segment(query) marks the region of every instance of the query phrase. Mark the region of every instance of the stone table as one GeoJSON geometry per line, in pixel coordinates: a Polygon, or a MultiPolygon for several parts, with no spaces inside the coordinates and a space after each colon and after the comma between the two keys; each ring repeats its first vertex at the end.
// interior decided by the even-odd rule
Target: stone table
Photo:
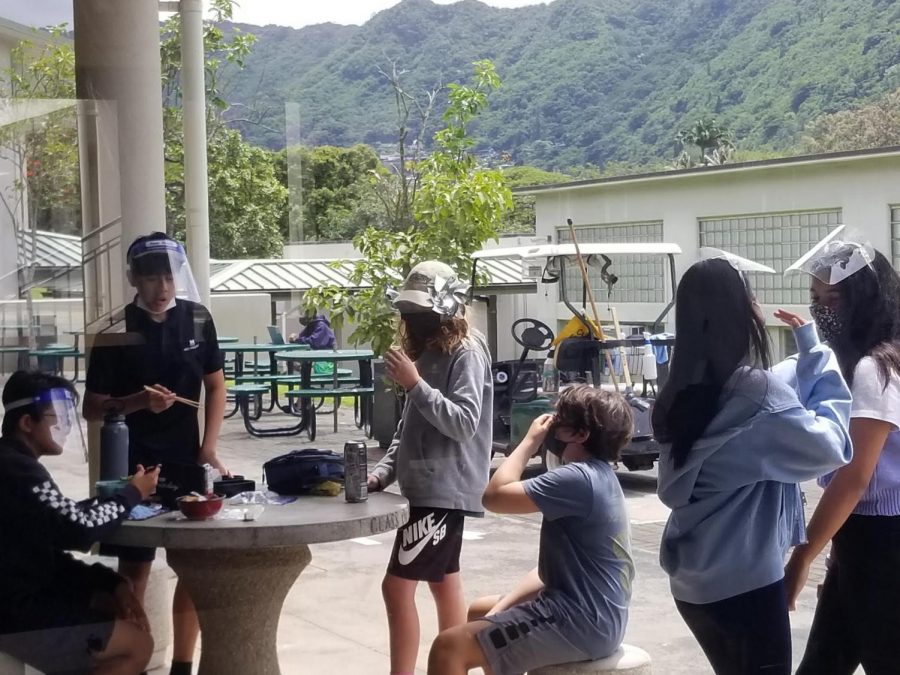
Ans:
{"type": "Polygon", "coordinates": [[[282,506],[268,505],[256,521],[221,520],[187,521],[171,513],[143,521],[128,521],[107,541],[124,545],[166,548],[168,561],[194,600],[201,624],[202,644],[198,675],[221,675],[225,673],[252,673],[256,675],[280,675],[276,641],[279,617],[286,595],[311,558],[308,544],[329,542],[371,535],[398,528],[408,520],[409,508],[407,500],[389,492],[372,493],[366,502],[350,504],[341,497],[300,497],[294,503],[282,506]]]}

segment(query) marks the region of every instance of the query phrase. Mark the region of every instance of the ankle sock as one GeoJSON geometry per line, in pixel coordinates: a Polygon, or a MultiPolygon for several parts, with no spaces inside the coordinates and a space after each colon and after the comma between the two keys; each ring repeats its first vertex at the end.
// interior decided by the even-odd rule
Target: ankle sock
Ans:
{"type": "Polygon", "coordinates": [[[169,675],[192,675],[192,662],[173,662],[170,671],[169,675]]]}

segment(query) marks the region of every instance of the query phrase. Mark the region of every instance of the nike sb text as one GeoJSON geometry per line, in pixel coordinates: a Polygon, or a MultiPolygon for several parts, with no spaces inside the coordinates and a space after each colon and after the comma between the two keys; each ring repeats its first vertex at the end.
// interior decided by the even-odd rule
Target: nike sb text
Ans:
{"type": "Polygon", "coordinates": [[[437,545],[446,535],[446,526],[444,522],[447,516],[443,517],[435,524],[433,512],[428,515],[403,529],[401,546],[398,552],[398,562],[402,565],[407,565],[415,560],[431,539],[432,545],[437,545]]]}

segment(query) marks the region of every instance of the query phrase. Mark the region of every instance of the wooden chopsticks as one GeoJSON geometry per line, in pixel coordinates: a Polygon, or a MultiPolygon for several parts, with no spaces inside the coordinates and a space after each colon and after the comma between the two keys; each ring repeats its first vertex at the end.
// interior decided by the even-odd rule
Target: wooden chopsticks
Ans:
{"type": "MultiPolygon", "coordinates": [[[[185,404],[198,409],[204,406],[200,402],[178,396],[175,396],[175,401],[185,404]]],[[[145,390],[150,392],[160,394],[164,393],[157,390],[150,386],[145,385],[144,388],[145,390]]]]}

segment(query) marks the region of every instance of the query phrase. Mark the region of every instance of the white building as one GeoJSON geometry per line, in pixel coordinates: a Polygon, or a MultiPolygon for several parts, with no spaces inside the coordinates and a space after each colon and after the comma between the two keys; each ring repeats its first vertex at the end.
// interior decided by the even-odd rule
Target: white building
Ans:
{"type": "MultiPolygon", "coordinates": [[[[573,220],[579,242],[625,241],[677,243],[684,253],[675,260],[678,278],[697,258],[701,245],[722,248],[774,267],[779,275],[754,274],[752,280],[775,339],[772,344],[779,356],[792,348],[789,336],[771,314],[781,306],[808,316],[808,280],[801,275],[784,278],[780,273],[839,223],[857,228],[900,269],[900,147],[787,158],[534,187],[516,191],[536,197],[536,235],[558,242],[569,241],[567,218],[573,220]]],[[[592,285],[604,323],[609,318],[608,305],[613,303],[623,324],[648,324],[658,315],[672,294],[662,258],[623,256],[611,268],[619,278],[610,299],[596,269],[591,272],[592,285]]],[[[511,317],[531,315],[555,327],[572,315],[559,298],[557,285],[542,287],[536,295],[501,300],[498,304],[498,325],[509,325],[511,317]]],[[[581,286],[577,269],[572,270],[570,289],[580,303],[581,286]]],[[[498,358],[512,357],[501,349],[498,358]]]]}

